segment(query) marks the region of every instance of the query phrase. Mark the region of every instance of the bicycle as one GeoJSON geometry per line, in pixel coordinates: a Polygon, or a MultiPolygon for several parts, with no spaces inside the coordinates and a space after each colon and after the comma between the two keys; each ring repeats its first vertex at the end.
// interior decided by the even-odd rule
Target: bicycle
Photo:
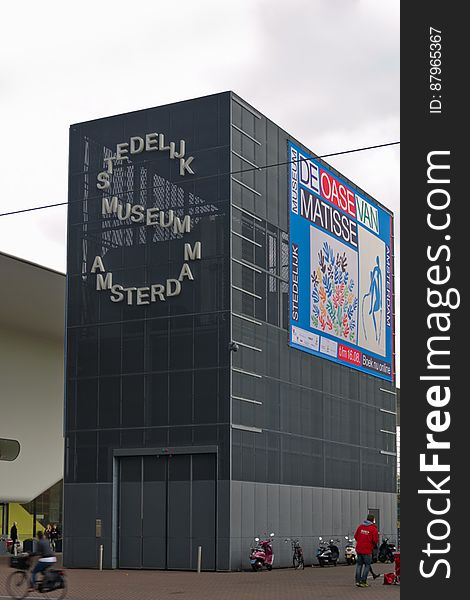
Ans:
{"type": "MultiPolygon", "coordinates": [[[[6,587],[9,595],[13,598],[20,600],[24,599],[28,594],[30,585],[31,554],[24,553],[10,558],[10,566],[15,569],[7,578],[6,583],[6,587]]],[[[36,582],[35,590],[41,593],[45,599],[58,600],[63,600],[67,592],[67,586],[64,571],[48,568],[38,575],[38,579],[36,582]]]]}
{"type": "Polygon", "coordinates": [[[285,541],[286,543],[289,541],[291,542],[291,546],[293,553],[292,562],[293,560],[293,565],[294,569],[304,569],[304,561],[303,550],[298,539],[287,538],[285,541]]]}

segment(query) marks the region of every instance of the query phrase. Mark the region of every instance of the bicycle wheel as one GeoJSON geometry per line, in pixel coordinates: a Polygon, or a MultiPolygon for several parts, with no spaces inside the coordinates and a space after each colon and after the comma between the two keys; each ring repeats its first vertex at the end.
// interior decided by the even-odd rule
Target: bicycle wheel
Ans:
{"type": "Polygon", "coordinates": [[[293,555],[293,567],[296,569],[303,569],[304,567],[303,557],[298,555],[297,553],[293,555]]]}
{"type": "Polygon", "coordinates": [[[44,599],[53,600],[63,600],[67,593],[67,583],[64,576],[62,577],[59,584],[57,584],[61,586],[51,590],[43,591],[42,595],[44,599]]]}
{"type": "Polygon", "coordinates": [[[6,588],[9,595],[13,598],[20,600],[27,596],[29,586],[27,572],[23,571],[13,571],[8,577],[6,581],[6,588]]]}

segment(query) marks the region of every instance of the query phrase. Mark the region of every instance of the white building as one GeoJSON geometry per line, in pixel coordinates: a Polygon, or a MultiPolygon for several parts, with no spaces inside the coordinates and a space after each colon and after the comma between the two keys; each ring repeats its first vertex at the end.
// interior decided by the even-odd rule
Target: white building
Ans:
{"type": "MultiPolygon", "coordinates": [[[[63,478],[63,429],[64,313],[65,275],[18,258],[0,252],[1,293],[0,301],[0,533],[7,533],[13,520],[18,520],[20,536],[30,534],[36,529],[28,520],[28,511],[19,505],[30,502],[63,478]]],[[[36,514],[37,523],[41,525],[41,516],[47,519],[47,515],[36,514]]]]}

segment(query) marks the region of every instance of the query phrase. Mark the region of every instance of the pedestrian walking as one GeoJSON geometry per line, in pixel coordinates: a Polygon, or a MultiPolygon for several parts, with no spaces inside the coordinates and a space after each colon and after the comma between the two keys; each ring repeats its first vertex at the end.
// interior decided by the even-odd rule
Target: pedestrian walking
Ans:
{"type": "Polygon", "coordinates": [[[51,547],[53,551],[56,551],[57,540],[59,539],[60,535],[59,529],[55,523],[53,523],[50,530],[49,535],[49,539],[51,547]]]}
{"type": "Polygon", "coordinates": [[[10,547],[11,554],[14,554],[15,552],[16,545],[18,541],[18,535],[17,522],[15,521],[12,526],[10,532],[10,537],[12,541],[11,548],[10,547]]]}
{"type": "Polygon", "coordinates": [[[380,577],[380,574],[378,574],[374,573],[372,566],[372,561],[370,565],[369,571],[372,576],[374,580],[379,577],[380,577]]]}
{"type": "Polygon", "coordinates": [[[357,527],[354,537],[356,541],[357,562],[356,563],[355,582],[357,587],[368,587],[367,579],[372,561],[372,555],[374,547],[378,543],[379,537],[374,515],[369,514],[362,524],[357,527]]]}

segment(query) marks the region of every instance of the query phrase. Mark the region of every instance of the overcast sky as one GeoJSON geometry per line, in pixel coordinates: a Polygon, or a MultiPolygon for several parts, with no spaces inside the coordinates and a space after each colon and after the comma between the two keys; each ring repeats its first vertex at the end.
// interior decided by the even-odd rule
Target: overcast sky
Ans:
{"type": "MultiPolygon", "coordinates": [[[[68,126],[74,123],[232,89],[316,153],[323,154],[399,140],[399,0],[239,0],[230,3],[219,0],[142,0],[103,2],[84,0],[76,2],[26,0],[4,6],[0,25],[1,173],[0,213],[67,201],[68,126]]],[[[66,207],[57,207],[14,216],[0,216],[0,250],[64,272],[66,261],[66,207]]],[[[395,213],[397,252],[399,258],[399,146],[331,158],[329,162],[395,213]]],[[[399,276],[395,288],[399,294],[399,276]]]]}

